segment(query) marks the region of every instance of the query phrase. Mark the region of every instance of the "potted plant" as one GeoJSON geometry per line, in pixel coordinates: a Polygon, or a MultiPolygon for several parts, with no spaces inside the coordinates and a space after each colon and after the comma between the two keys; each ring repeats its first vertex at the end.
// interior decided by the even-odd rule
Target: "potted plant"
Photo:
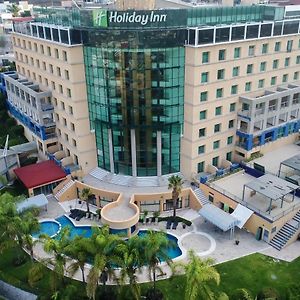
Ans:
{"type": "Polygon", "coordinates": [[[146,224],[147,214],[148,216],[148,212],[146,209],[144,212],[143,224],[146,224]]]}
{"type": "Polygon", "coordinates": [[[160,214],[160,211],[155,211],[154,213],[153,211],[153,216],[155,219],[155,224],[158,224],[158,218],[160,214]]]}

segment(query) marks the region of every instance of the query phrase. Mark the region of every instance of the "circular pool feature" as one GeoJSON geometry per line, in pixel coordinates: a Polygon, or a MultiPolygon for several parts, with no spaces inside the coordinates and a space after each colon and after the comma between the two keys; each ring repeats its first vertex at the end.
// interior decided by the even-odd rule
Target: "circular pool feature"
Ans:
{"type": "Polygon", "coordinates": [[[40,224],[40,229],[39,231],[32,234],[33,237],[38,239],[41,234],[46,234],[52,238],[56,236],[59,233],[61,226],[57,221],[42,221],[38,223],[40,224]]]}

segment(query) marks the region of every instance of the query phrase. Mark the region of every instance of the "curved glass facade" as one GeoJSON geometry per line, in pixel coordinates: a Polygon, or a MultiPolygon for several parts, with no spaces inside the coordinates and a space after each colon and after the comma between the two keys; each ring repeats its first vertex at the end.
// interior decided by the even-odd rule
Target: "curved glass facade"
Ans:
{"type": "Polygon", "coordinates": [[[183,122],[184,82],[184,52],[185,30],[177,29],[153,30],[155,29],[135,30],[97,30],[93,29],[83,32],[88,101],[91,127],[95,132],[98,155],[98,166],[115,173],[137,176],[149,176],[166,174],[180,171],[180,139],[183,122]]]}

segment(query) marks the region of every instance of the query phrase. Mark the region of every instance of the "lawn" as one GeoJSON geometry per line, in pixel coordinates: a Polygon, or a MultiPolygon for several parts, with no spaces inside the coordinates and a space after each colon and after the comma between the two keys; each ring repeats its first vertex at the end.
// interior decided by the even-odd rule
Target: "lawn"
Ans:
{"type": "MultiPolygon", "coordinates": [[[[272,288],[277,290],[280,295],[279,299],[300,299],[300,258],[291,263],[287,263],[275,260],[260,254],[255,254],[215,266],[221,275],[221,283],[219,287],[212,285],[212,290],[217,294],[224,292],[232,299],[239,299],[234,296],[234,291],[239,288],[245,288],[249,290],[253,296],[264,288],[272,288]],[[293,288],[294,297],[289,296],[290,288],[293,288]]],[[[9,251],[5,251],[0,257],[0,279],[1,279],[23,289],[40,295],[42,299],[49,299],[50,295],[49,286],[49,270],[46,274],[33,288],[28,285],[28,271],[32,263],[27,255],[26,262],[20,266],[14,266],[15,257],[22,252],[18,249],[14,249],[9,251]]],[[[159,281],[157,285],[164,293],[165,299],[180,300],[184,299],[185,281],[185,276],[177,276],[171,279],[159,281]]],[[[74,283],[76,292],[72,299],[85,299],[85,288],[82,283],[68,279],[67,284],[74,283]]],[[[142,284],[142,291],[149,287],[149,284],[142,284]]]]}

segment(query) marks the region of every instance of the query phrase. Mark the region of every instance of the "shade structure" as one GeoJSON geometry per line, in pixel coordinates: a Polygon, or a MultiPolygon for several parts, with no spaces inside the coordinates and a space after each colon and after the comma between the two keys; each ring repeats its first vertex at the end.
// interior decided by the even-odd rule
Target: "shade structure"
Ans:
{"type": "Polygon", "coordinates": [[[39,195],[28,198],[25,200],[17,204],[17,211],[20,212],[21,212],[27,209],[37,207],[35,208],[40,208],[44,207],[47,208],[48,202],[48,200],[44,194],[39,194],[39,195]]]}
{"type": "Polygon", "coordinates": [[[251,216],[254,212],[246,207],[240,204],[238,204],[234,211],[231,215],[231,216],[235,217],[238,221],[239,222],[235,225],[241,229],[251,216]]]}
{"type": "Polygon", "coordinates": [[[238,224],[239,220],[230,214],[225,212],[219,208],[214,205],[210,204],[206,204],[199,210],[199,214],[204,218],[216,226],[224,231],[226,231],[230,230],[234,228],[234,226],[238,224]]]}

